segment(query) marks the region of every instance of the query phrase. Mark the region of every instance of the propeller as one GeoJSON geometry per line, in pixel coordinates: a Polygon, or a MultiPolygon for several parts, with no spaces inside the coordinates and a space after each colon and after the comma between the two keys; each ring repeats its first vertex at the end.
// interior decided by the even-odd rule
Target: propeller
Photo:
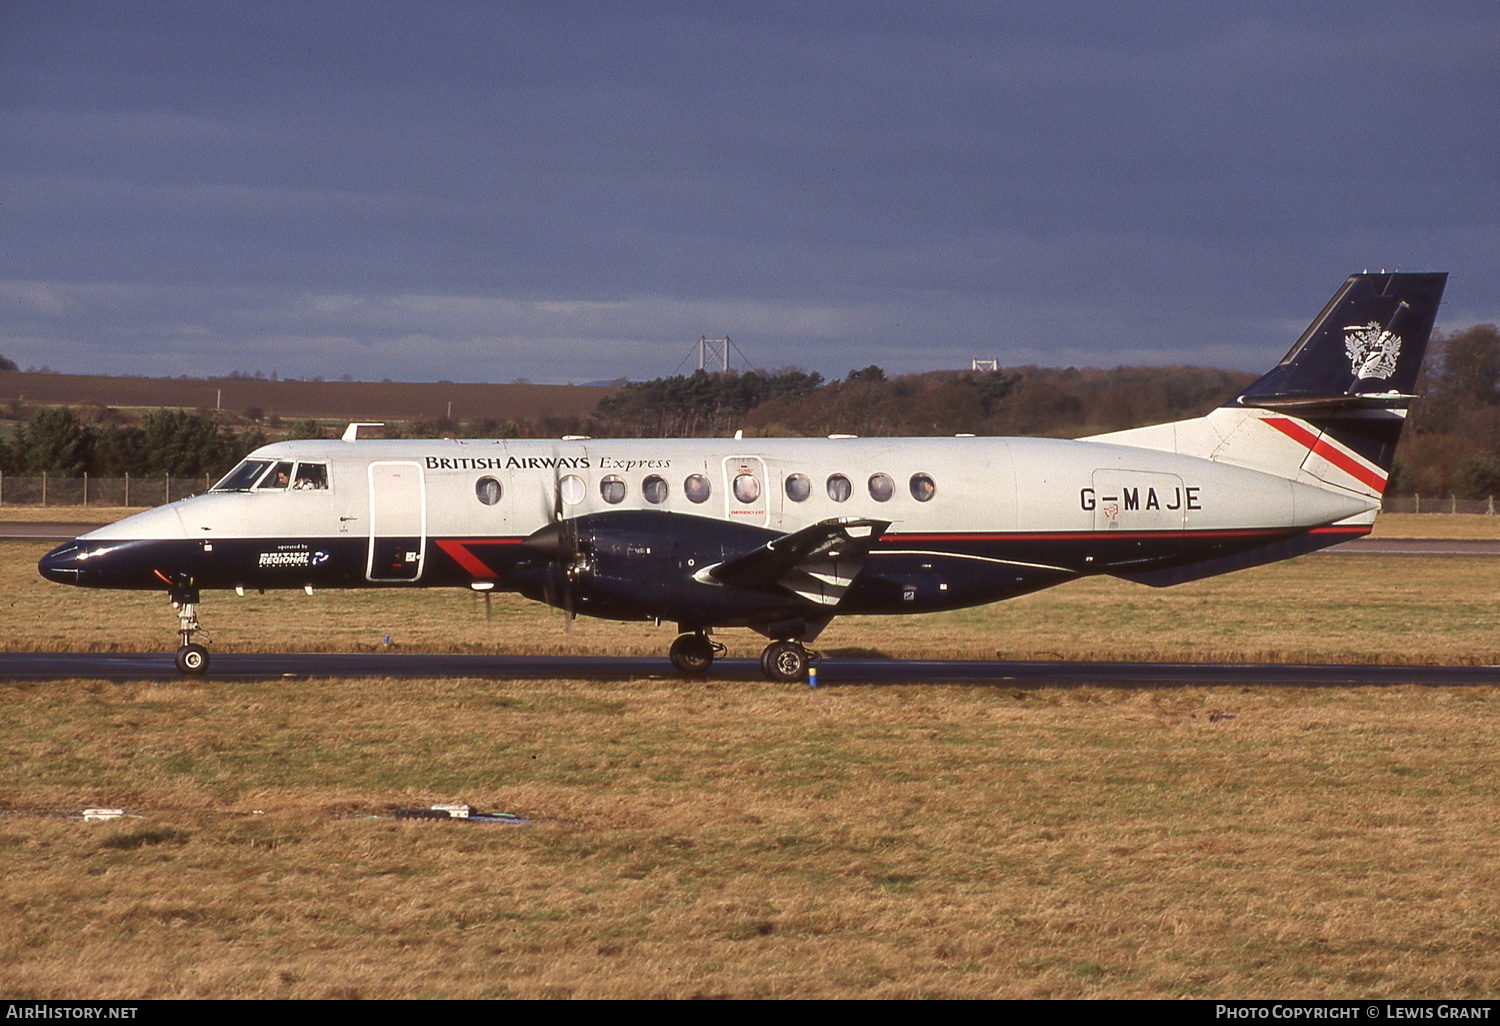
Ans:
{"type": "Polygon", "coordinates": [[[572,622],[576,617],[571,571],[580,554],[578,531],[576,521],[564,516],[561,488],[560,461],[555,461],[553,467],[553,488],[550,502],[543,496],[543,511],[548,523],[523,540],[522,547],[545,558],[549,562],[543,585],[544,600],[550,605],[561,608],[565,615],[565,631],[571,634],[572,622]]]}

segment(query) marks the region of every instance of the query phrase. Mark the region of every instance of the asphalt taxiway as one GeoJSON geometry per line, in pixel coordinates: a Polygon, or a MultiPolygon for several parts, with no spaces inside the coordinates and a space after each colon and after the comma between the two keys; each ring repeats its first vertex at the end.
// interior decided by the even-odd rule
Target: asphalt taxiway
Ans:
{"type": "MultiPolygon", "coordinates": [[[[190,679],[177,672],[171,653],[0,653],[0,681],[42,681],[95,679],[120,682],[142,680],[190,680],[229,684],[240,681],[383,678],[471,678],[501,680],[578,679],[679,679],[666,659],[658,657],[534,656],[368,653],[288,653],[272,654],[214,653],[208,674],[190,679]]],[[[1418,685],[1437,686],[1500,686],[1500,666],[1319,665],[883,659],[829,657],[817,663],[819,686],[870,683],[955,683],[1023,687],[1096,685],[1111,686],[1264,685],[1330,687],[1418,685]]],[[[710,680],[762,681],[756,659],[725,659],[715,662],[710,680]]]]}

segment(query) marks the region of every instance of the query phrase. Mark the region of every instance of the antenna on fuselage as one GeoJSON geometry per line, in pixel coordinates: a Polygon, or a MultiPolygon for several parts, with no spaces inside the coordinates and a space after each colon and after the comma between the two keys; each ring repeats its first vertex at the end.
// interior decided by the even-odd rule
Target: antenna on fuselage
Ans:
{"type": "Polygon", "coordinates": [[[382,428],[385,426],[383,422],[359,422],[349,424],[341,437],[343,442],[357,442],[360,428],[382,428]]]}

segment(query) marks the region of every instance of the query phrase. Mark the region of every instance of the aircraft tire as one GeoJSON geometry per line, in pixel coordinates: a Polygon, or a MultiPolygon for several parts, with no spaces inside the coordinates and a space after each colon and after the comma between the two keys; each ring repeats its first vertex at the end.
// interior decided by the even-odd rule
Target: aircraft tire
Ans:
{"type": "Polygon", "coordinates": [[[761,663],[763,671],[770,680],[778,682],[797,682],[804,678],[808,665],[808,655],[805,649],[800,643],[792,641],[777,641],[768,645],[762,654],[761,663]]]}
{"type": "Polygon", "coordinates": [[[684,676],[693,677],[703,676],[708,673],[714,658],[713,644],[702,634],[682,634],[674,641],[669,650],[669,657],[675,669],[684,676]]]}
{"type": "Polygon", "coordinates": [[[177,650],[175,659],[177,667],[181,673],[192,675],[198,675],[205,672],[209,663],[209,653],[205,647],[198,644],[189,644],[181,647],[177,650]]]}

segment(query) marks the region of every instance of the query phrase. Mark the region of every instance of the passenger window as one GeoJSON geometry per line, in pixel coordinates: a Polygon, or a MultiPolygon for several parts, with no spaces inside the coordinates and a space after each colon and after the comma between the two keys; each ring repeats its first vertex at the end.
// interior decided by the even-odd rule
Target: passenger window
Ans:
{"type": "Polygon", "coordinates": [[[323,464],[300,463],[292,485],[293,490],[326,490],[328,486],[327,467],[323,464]]]}
{"type": "Polygon", "coordinates": [[[910,480],[910,490],[913,497],[920,502],[930,501],[935,494],[935,482],[930,476],[924,473],[913,474],[910,480]]]}
{"type": "Polygon", "coordinates": [[[259,486],[259,490],[285,490],[290,483],[294,464],[288,460],[277,464],[262,480],[259,486]]]}
{"type": "Polygon", "coordinates": [[[605,502],[612,504],[617,504],[623,501],[626,496],[626,485],[623,479],[615,475],[609,475],[600,480],[600,493],[605,502]]]}
{"type": "Polygon", "coordinates": [[[659,504],[667,500],[669,490],[668,483],[660,475],[649,475],[642,483],[642,495],[649,503],[659,504]]]}
{"type": "Polygon", "coordinates": [[[494,478],[489,476],[479,479],[476,485],[476,496],[481,503],[488,506],[496,505],[501,498],[502,490],[500,483],[494,478]]]}
{"type": "Polygon", "coordinates": [[[788,476],[785,482],[785,493],[790,500],[801,503],[810,497],[811,489],[810,479],[805,475],[799,473],[788,476]]]}
{"type": "Polygon", "coordinates": [[[733,489],[736,499],[743,504],[749,504],[754,502],[758,499],[760,492],[760,485],[758,480],[754,475],[747,473],[736,475],[733,484],[733,489]]]}
{"type": "Polygon", "coordinates": [[[574,475],[566,475],[559,482],[559,496],[566,505],[576,505],[583,500],[585,493],[585,487],[582,479],[574,475]]]}
{"type": "Polygon", "coordinates": [[[684,488],[686,496],[690,501],[700,504],[707,501],[711,494],[711,486],[709,480],[701,474],[693,474],[686,479],[684,488]]]}
{"type": "Polygon", "coordinates": [[[827,479],[827,493],[834,502],[845,502],[852,493],[852,485],[848,478],[840,474],[834,474],[827,479]]]}
{"type": "Polygon", "coordinates": [[[887,502],[894,493],[894,481],[888,474],[879,473],[869,477],[868,486],[870,495],[876,502],[887,502]]]}

